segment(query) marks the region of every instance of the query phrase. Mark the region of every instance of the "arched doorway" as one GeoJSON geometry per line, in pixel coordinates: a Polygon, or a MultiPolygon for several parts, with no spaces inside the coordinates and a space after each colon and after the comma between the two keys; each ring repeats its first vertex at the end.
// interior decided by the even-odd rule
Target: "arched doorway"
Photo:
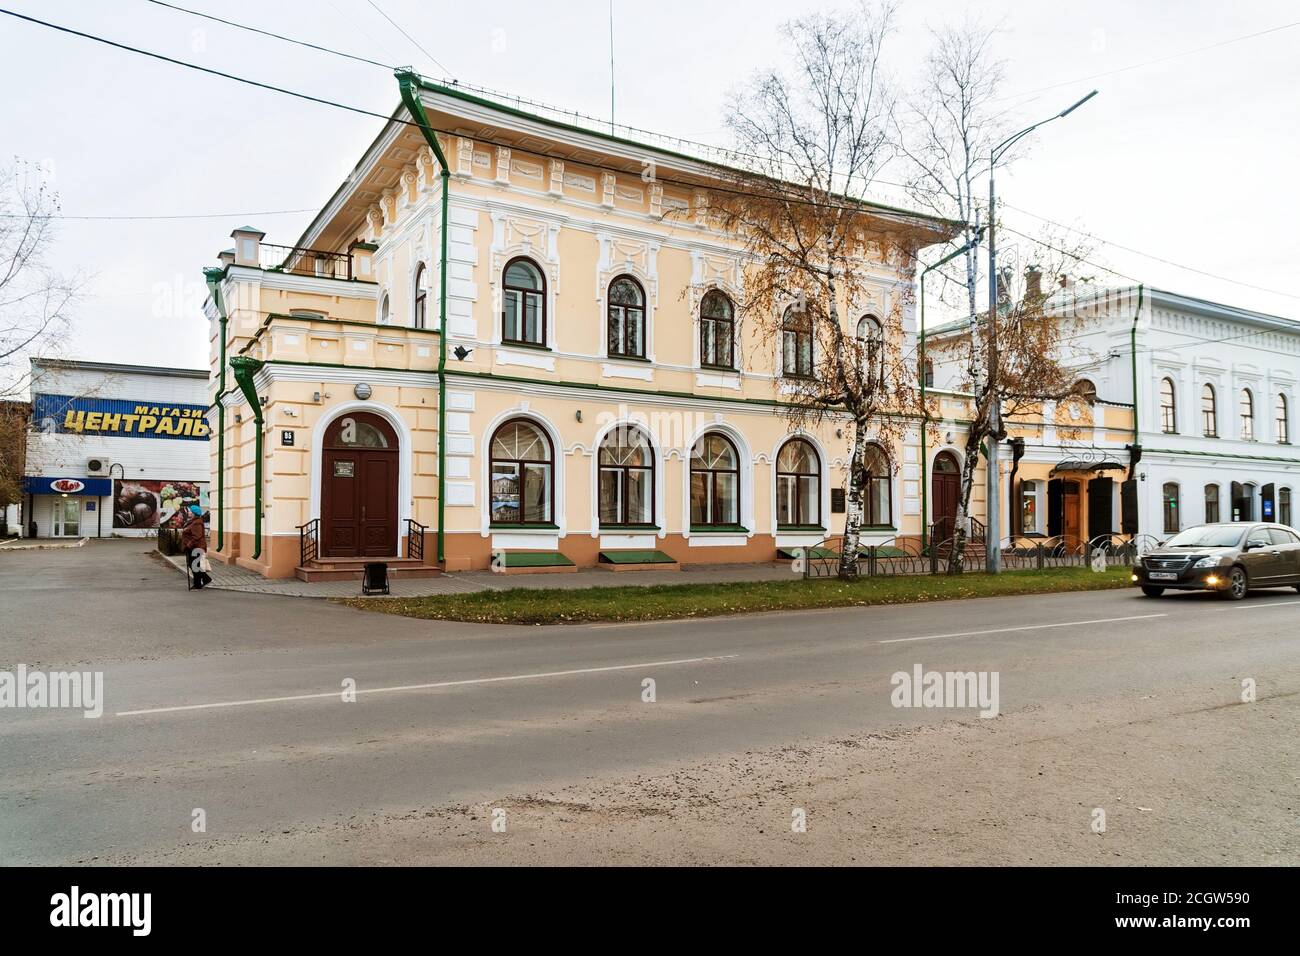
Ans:
{"type": "Polygon", "coordinates": [[[327,427],[322,450],[321,500],[321,557],[389,557],[397,555],[398,520],[399,442],[393,427],[379,415],[363,412],[354,412],[340,416],[327,427]]]}
{"type": "Polygon", "coordinates": [[[936,457],[932,471],[931,512],[933,519],[933,538],[940,542],[952,538],[955,534],[959,492],[959,467],[956,457],[951,452],[943,451],[936,457]]]}

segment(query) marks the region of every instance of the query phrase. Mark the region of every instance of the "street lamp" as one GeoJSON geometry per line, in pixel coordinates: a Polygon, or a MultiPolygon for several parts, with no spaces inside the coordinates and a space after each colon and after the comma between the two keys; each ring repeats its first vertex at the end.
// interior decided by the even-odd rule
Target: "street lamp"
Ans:
{"type": "MultiPolygon", "coordinates": [[[[988,215],[989,297],[988,372],[991,388],[997,367],[997,310],[998,304],[995,227],[996,217],[995,167],[997,162],[1011,146],[1043,125],[1067,116],[1097,94],[1098,90],[1094,90],[1061,112],[1028,127],[1008,138],[990,150],[989,210],[988,215]]],[[[986,556],[986,570],[990,573],[999,573],[1001,569],[1000,531],[1001,527],[999,485],[999,441],[995,439],[987,443],[986,497],[987,501],[986,556]]],[[[994,392],[991,413],[991,438],[1001,430],[1000,402],[994,392]]]]}
{"type": "Polygon", "coordinates": [[[979,228],[974,236],[966,243],[946,256],[922,270],[919,281],[920,291],[920,304],[918,362],[922,416],[920,447],[921,447],[921,535],[923,552],[928,548],[928,483],[927,434],[928,416],[926,412],[926,400],[925,303],[925,281],[927,273],[946,264],[971,249],[976,248],[982,239],[984,232],[984,228],[979,228]]]}

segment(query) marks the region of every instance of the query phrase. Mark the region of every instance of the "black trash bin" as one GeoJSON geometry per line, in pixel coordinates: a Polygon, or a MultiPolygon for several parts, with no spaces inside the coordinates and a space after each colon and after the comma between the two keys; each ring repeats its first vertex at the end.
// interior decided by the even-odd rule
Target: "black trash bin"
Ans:
{"type": "Polygon", "coordinates": [[[390,594],[387,563],[381,562],[371,562],[364,565],[362,587],[362,595],[381,594],[390,594]]]}

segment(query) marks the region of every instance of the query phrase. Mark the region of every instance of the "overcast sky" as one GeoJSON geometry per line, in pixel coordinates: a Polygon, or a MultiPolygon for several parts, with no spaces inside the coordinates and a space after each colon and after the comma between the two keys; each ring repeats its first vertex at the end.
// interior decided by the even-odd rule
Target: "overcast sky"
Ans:
{"type": "MultiPolygon", "coordinates": [[[[998,50],[1006,60],[1008,103],[1027,124],[1059,110],[1095,86],[1102,93],[1080,111],[1036,134],[1032,148],[997,180],[1006,203],[1153,256],[1236,281],[1222,281],[1109,245],[1097,247],[1105,264],[1152,285],[1300,319],[1300,207],[1294,169],[1300,150],[1300,25],[1200,52],[1188,52],[1300,20],[1295,2],[961,2],[904,0],[888,59],[902,83],[916,75],[928,42],[926,29],[973,7],[1004,27],[998,50]]],[[[379,121],[257,90],[0,16],[1,154],[46,164],[67,216],[234,216],[136,221],[62,221],[56,251],[57,267],[93,276],[66,356],[195,368],[207,364],[201,269],[229,244],[230,230],[248,220],[276,243],[293,243],[382,127],[379,121]]],[[[609,0],[479,4],[378,0],[378,5],[441,63],[434,65],[366,0],[266,2],[178,0],[178,4],[379,60],[603,117],[609,115],[609,0]]],[[[613,0],[618,122],[726,146],[722,112],[726,94],[755,69],[782,61],[777,26],[801,8],[787,1],[613,0]]],[[[10,9],[205,66],[387,113],[398,103],[396,83],[385,70],[293,47],[137,0],[7,0],[10,9]]],[[[1041,223],[1008,209],[1007,225],[1036,233],[1041,223]]]]}

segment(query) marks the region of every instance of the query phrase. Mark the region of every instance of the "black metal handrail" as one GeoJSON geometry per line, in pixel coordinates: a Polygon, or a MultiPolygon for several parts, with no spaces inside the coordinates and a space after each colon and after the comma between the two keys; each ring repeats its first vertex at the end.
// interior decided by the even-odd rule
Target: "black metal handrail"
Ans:
{"type": "Polygon", "coordinates": [[[320,518],[315,518],[297,527],[300,533],[300,567],[306,567],[310,561],[315,560],[319,555],[319,534],[320,518]]]}
{"type": "Polygon", "coordinates": [[[412,519],[407,519],[407,557],[424,561],[424,539],[428,528],[412,519]]]}
{"type": "Polygon", "coordinates": [[[302,247],[283,246],[261,243],[263,269],[300,275],[340,279],[352,279],[352,256],[347,253],[339,253],[302,247]]]}

